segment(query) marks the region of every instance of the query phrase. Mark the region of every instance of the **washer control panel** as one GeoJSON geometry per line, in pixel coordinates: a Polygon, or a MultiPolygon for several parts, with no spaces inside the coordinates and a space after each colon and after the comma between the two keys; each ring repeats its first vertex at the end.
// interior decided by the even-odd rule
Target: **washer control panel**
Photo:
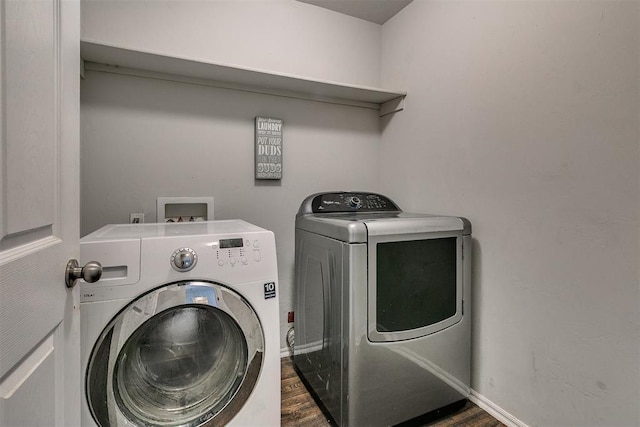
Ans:
{"type": "MultiPolygon", "coordinates": [[[[208,244],[214,252],[214,261],[220,267],[238,267],[247,266],[252,263],[258,263],[262,261],[262,257],[260,240],[254,237],[248,238],[239,237],[237,238],[221,239],[218,241],[208,244]]],[[[193,269],[198,261],[199,257],[194,249],[187,247],[181,247],[173,252],[170,258],[171,267],[178,272],[187,272],[193,269]]],[[[207,254],[205,263],[211,261],[207,254]]]]}
{"type": "Polygon", "coordinates": [[[386,212],[401,211],[399,207],[389,198],[380,194],[359,192],[331,192],[317,194],[306,200],[301,207],[299,214],[316,213],[328,213],[363,212],[371,213],[378,212],[386,212]]]}
{"type": "Polygon", "coordinates": [[[195,266],[197,262],[198,258],[197,254],[193,249],[184,247],[186,248],[180,248],[174,251],[170,258],[171,266],[177,271],[182,272],[186,272],[192,270],[195,266]]]}
{"type": "Polygon", "coordinates": [[[240,238],[222,239],[212,245],[212,248],[215,252],[217,263],[219,267],[240,267],[249,265],[250,263],[261,262],[262,258],[259,239],[251,238],[240,238]]]}

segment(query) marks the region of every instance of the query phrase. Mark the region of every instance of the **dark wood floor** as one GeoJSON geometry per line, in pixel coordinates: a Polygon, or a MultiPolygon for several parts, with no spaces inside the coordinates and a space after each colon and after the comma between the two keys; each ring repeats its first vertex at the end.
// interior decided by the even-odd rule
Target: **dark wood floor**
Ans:
{"type": "MultiPolygon", "coordinates": [[[[282,404],[281,427],[326,427],[331,425],[304,386],[294,369],[292,361],[288,358],[283,358],[281,363],[282,371],[282,381],[281,386],[282,404]]],[[[495,427],[504,425],[487,413],[471,402],[467,402],[464,407],[440,419],[424,424],[425,427],[451,427],[455,426],[476,427],[495,427]]]]}

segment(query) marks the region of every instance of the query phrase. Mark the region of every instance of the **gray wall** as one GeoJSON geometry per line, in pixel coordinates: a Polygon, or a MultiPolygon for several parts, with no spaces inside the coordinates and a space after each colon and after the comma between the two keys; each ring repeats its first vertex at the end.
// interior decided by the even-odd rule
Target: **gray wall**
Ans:
{"type": "Polygon", "coordinates": [[[473,390],[530,426],[640,426],[639,219],[640,195],[639,2],[437,1],[416,0],[383,27],[382,85],[407,89],[407,108],[384,124],[380,156],[386,162],[380,173],[381,188],[406,209],[469,216],[474,228],[474,271],[473,390]]]}
{"type": "Polygon", "coordinates": [[[379,119],[376,111],[372,110],[239,92],[208,87],[95,72],[89,72],[81,87],[81,231],[83,235],[105,224],[128,222],[130,212],[144,212],[147,223],[155,220],[156,198],[160,196],[214,196],[216,219],[240,218],[273,231],[276,236],[280,289],[282,349],[287,329],[286,312],[293,309],[294,218],[302,199],[313,192],[350,188],[377,189],[377,170],[370,167],[354,167],[353,159],[357,158],[361,165],[376,164],[379,141],[379,119]],[[279,182],[254,181],[254,117],[259,115],[284,119],[283,152],[283,179],[279,182]]]}
{"type": "MultiPolygon", "coordinates": [[[[302,200],[313,192],[356,188],[376,191],[380,122],[377,111],[179,83],[92,72],[88,72],[81,89],[81,233],[86,234],[105,224],[128,222],[129,213],[144,212],[146,222],[155,220],[155,201],[158,196],[214,196],[216,219],[240,218],[274,231],[277,240],[281,318],[281,347],[286,349],[287,312],[293,309],[294,217],[302,200]],[[284,174],[281,183],[254,182],[254,117],[258,115],[284,119],[284,174]]],[[[380,78],[380,26],[293,0],[82,0],[82,38],[124,47],[319,79],[377,86],[380,78]]]]}
{"type": "Polygon", "coordinates": [[[176,7],[177,2],[83,0],[83,36],[133,47],[351,83],[407,89],[406,110],[380,121],[374,111],[206,87],[90,72],[82,85],[82,233],[107,223],[127,221],[129,212],[144,211],[152,221],[157,195],[214,195],[217,219],[242,217],[277,233],[283,331],[286,311],[291,307],[293,264],[293,217],[302,197],[319,190],[358,188],[385,191],[406,210],[465,215],[475,224],[473,386],[477,395],[531,426],[640,425],[640,318],[640,176],[639,2],[439,1],[416,0],[382,27],[289,0],[211,1],[196,3],[208,10],[176,7]],[[257,114],[284,118],[284,178],[279,185],[256,185],[253,179],[253,119],[257,114]],[[269,21],[273,27],[262,31],[261,23],[269,21]]]}

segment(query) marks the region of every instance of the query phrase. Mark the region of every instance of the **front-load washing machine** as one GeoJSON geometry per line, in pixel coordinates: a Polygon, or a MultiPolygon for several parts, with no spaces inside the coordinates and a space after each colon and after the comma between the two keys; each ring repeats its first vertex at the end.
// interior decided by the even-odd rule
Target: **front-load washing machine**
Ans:
{"type": "Polygon", "coordinates": [[[81,262],[98,261],[104,266],[101,279],[94,283],[81,282],[81,348],[84,396],[81,409],[83,426],[228,426],[280,425],[279,303],[275,241],[272,232],[239,220],[190,223],[108,225],[81,239],[81,262]]]}
{"type": "Polygon", "coordinates": [[[359,192],[316,193],[303,201],[296,218],[295,239],[295,281],[296,285],[294,362],[304,381],[339,426],[386,426],[401,423],[447,406],[463,404],[469,393],[470,371],[470,319],[471,225],[465,218],[405,213],[389,198],[378,194],[359,192]]]}

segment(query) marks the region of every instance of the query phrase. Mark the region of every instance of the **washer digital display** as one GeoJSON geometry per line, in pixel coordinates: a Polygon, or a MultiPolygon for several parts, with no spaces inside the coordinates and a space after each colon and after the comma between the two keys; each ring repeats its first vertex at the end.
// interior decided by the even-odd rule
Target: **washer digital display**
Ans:
{"type": "Polygon", "coordinates": [[[232,239],[221,239],[219,242],[219,246],[221,249],[230,248],[238,248],[243,247],[243,239],[241,238],[236,238],[232,239]]]}

